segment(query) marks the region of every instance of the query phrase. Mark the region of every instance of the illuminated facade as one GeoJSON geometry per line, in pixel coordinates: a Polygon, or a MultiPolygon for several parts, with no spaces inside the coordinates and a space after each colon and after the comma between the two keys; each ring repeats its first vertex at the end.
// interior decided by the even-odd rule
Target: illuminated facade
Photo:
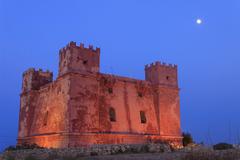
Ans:
{"type": "Polygon", "coordinates": [[[41,146],[58,148],[65,147],[73,147],[84,146],[94,144],[127,144],[146,143],[152,141],[167,141],[176,144],[181,145],[180,109],[179,102],[179,93],[177,71],[177,65],[170,65],[158,62],[145,66],[145,80],[141,80],[113,75],[105,74],[99,72],[100,52],[99,48],[94,49],[91,45],[86,49],[83,44],[78,45],[74,42],[70,42],[67,46],[60,50],[59,55],[59,71],[57,79],[53,82],[53,76],[52,72],[32,69],[28,69],[23,75],[19,121],[18,144],[26,143],[35,143],[41,146]]]}

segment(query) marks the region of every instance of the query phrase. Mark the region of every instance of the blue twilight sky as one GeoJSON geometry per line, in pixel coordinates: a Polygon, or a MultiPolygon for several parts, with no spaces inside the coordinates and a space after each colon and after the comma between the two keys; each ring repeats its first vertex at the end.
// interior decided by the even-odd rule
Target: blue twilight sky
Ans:
{"type": "Polygon", "coordinates": [[[240,64],[240,0],[234,0],[106,0],[7,0],[0,0],[0,149],[16,142],[18,123],[19,97],[21,86],[22,72],[30,67],[49,69],[53,71],[56,78],[58,67],[58,51],[70,41],[82,42],[86,45],[91,44],[101,48],[101,71],[140,79],[144,79],[144,65],[158,60],[179,65],[179,83],[181,90],[181,119],[183,131],[190,131],[197,142],[213,143],[223,141],[235,143],[240,141],[240,64]],[[200,25],[196,24],[196,18],[201,18],[204,22],[200,25]]]}

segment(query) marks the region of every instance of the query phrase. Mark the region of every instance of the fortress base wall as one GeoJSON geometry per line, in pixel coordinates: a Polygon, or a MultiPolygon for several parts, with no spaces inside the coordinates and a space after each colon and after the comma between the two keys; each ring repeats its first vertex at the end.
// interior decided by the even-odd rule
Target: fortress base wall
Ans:
{"type": "Polygon", "coordinates": [[[166,142],[172,145],[177,147],[182,146],[182,138],[180,137],[169,136],[163,137],[165,136],[152,135],[130,134],[132,133],[126,134],[128,133],[89,133],[72,133],[70,134],[66,133],[62,133],[60,134],[56,134],[42,135],[27,137],[22,139],[18,139],[18,144],[29,143],[34,143],[40,146],[50,148],[67,148],[82,147],[89,146],[97,144],[140,144],[153,143],[166,142]]]}
{"type": "Polygon", "coordinates": [[[88,49],[82,45],[78,46],[72,42],[60,51],[59,73],[56,80],[52,81],[52,72],[32,69],[27,70],[23,75],[23,79],[19,119],[18,144],[29,143],[35,143],[44,147],[53,147],[57,148],[68,147],[76,147],[85,145],[100,144],[134,144],[163,141],[167,141],[172,143],[181,144],[180,107],[179,92],[177,76],[177,66],[158,62],[146,65],[145,70],[146,75],[145,80],[141,80],[102,73],[99,72],[99,68],[100,48],[94,49],[91,45],[88,49]]]}

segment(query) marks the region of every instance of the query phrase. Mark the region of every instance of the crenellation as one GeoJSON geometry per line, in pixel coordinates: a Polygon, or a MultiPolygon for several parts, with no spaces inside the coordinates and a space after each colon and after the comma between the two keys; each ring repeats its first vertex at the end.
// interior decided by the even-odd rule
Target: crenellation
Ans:
{"type": "Polygon", "coordinates": [[[65,53],[67,48],[66,47],[62,47],[64,48],[61,48],[60,53],[65,53]]]}
{"type": "Polygon", "coordinates": [[[136,79],[109,74],[99,73],[100,55],[100,48],[94,48],[92,44],[85,48],[81,42],[79,46],[73,41],[59,51],[59,72],[55,81],[53,81],[53,73],[48,70],[37,69],[31,68],[24,72],[23,77],[18,138],[18,144],[29,143],[34,143],[44,147],[64,148],[69,147],[79,147],[83,145],[102,144],[131,144],[148,143],[149,141],[158,142],[163,140],[170,142],[174,141],[181,146],[181,135],[180,116],[179,95],[177,69],[177,65],[163,63],[159,61],[145,65],[145,80],[136,79]],[[113,120],[110,116],[115,116],[113,120]],[[47,113],[51,110],[51,114],[47,113]],[[143,115],[145,120],[142,120],[143,115]]]}
{"type": "Polygon", "coordinates": [[[32,72],[35,72],[35,68],[29,68],[29,69],[23,72],[23,76],[24,76],[32,72]]]}
{"type": "Polygon", "coordinates": [[[27,92],[31,90],[37,90],[42,86],[46,84],[51,83],[53,79],[53,72],[48,71],[44,71],[41,69],[36,70],[35,68],[29,68],[28,70],[23,73],[23,79],[22,88],[22,92],[27,92]]]}
{"type": "Polygon", "coordinates": [[[155,64],[156,66],[160,66],[161,64],[161,62],[160,61],[156,61],[155,64]]]}
{"type": "Polygon", "coordinates": [[[84,48],[84,44],[82,43],[81,42],[79,46],[82,50],[84,48]]]}
{"type": "Polygon", "coordinates": [[[163,62],[157,61],[153,63],[152,62],[149,66],[148,63],[146,66],[145,64],[145,69],[149,69],[157,67],[161,67],[172,68],[177,68],[177,65],[175,64],[170,64],[163,62]]]}
{"type": "Polygon", "coordinates": [[[88,49],[93,50],[93,45],[89,45],[88,49]]]}
{"type": "Polygon", "coordinates": [[[85,49],[84,44],[80,43],[79,47],[76,43],[77,42],[70,42],[65,48],[60,51],[59,58],[60,58],[59,65],[59,75],[62,75],[68,72],[72,71],[85,72],[85,71],[90,72],[99,72],[99,62],[100,52],[100,48],[98,48],[94,49],[93,45],[89,45],[87,49],[86,47],[85,49]]]}
{"type": "Polygon", "coordinates": [[[38,71],[39,75],[43,76],[44,77],[52,77],[53,76],[53,72],[51,72],[48,70],[46,71],[38,71]]]}
{"type": "Polygon", "coordinates": [[[96,53],[100,54],[100,48],[96,47],[96,51],[95,49],[96,53]]]}
{"type": "Polygon", "coordinates": [[[79,44],[79,46],[76,44],[77,43],[72,41],[65,46],[66,47],[61,48],[59,52],[61,53],[66,52],[66,50],[73,48],[76,48],[80,50],[82,49],[92,51],[98,53],[100,52],[100,48],[96,47],[96,49],[94,49],[94,46],[90,44],[88,47],[84,47],[84,44],[82,43],[79,44]]]}
{"type": "Polygon", "coordinates": [[[42,74],[51,75],[54,73],[47,69],[45,72],[42,68],[37,69],[37,70],[34,68],[30,68],[28,69],[27,70],[23,72],[23,76],[28,75],[26,74],[31,74],[35,73],[42,74]]]}
{"type": "Polygon", "coordinates": [[[71,41],[67,46],[70,47],[77,47],[76,42],[71,41]]]}

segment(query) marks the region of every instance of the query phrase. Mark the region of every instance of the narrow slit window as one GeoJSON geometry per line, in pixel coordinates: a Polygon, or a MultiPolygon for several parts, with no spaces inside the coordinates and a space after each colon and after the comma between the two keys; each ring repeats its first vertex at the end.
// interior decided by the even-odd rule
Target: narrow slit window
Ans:
{"type": "Polygon", "coordinates": [[[147,121],[146,116],[144,111],[140,111],[140,117],[141,123],[146,123],[147,121]]]}
{"type": "Polygon", "coordinates": [[[43,122],[43,126],[47,126],[48,116],[49,112],[48,114],[48,111],[47,111],[44,116],[43,122]]]}
{"type": "Polygon", "coordinates": [[[143,93],[142,92],[138,92],[138,96],[141,97],[143,97],[143,93]]]}
{"type": "Polygon", "coordinates": [[[109,110],[109,117],[111,122],[116,122],[116,116],[115,109],[111,107],[109,110]]]}
{"type": "Polygon", "coordinates": [[[113,93],[113,89],[112,88],[108,88],[108,93],[111,93],[109,94],[113,93]]]}
{"type": "Polygon", "coordinates": [[[89,62],[86,60],[84,60],[83,63],[85,65],[89,62]]]}

